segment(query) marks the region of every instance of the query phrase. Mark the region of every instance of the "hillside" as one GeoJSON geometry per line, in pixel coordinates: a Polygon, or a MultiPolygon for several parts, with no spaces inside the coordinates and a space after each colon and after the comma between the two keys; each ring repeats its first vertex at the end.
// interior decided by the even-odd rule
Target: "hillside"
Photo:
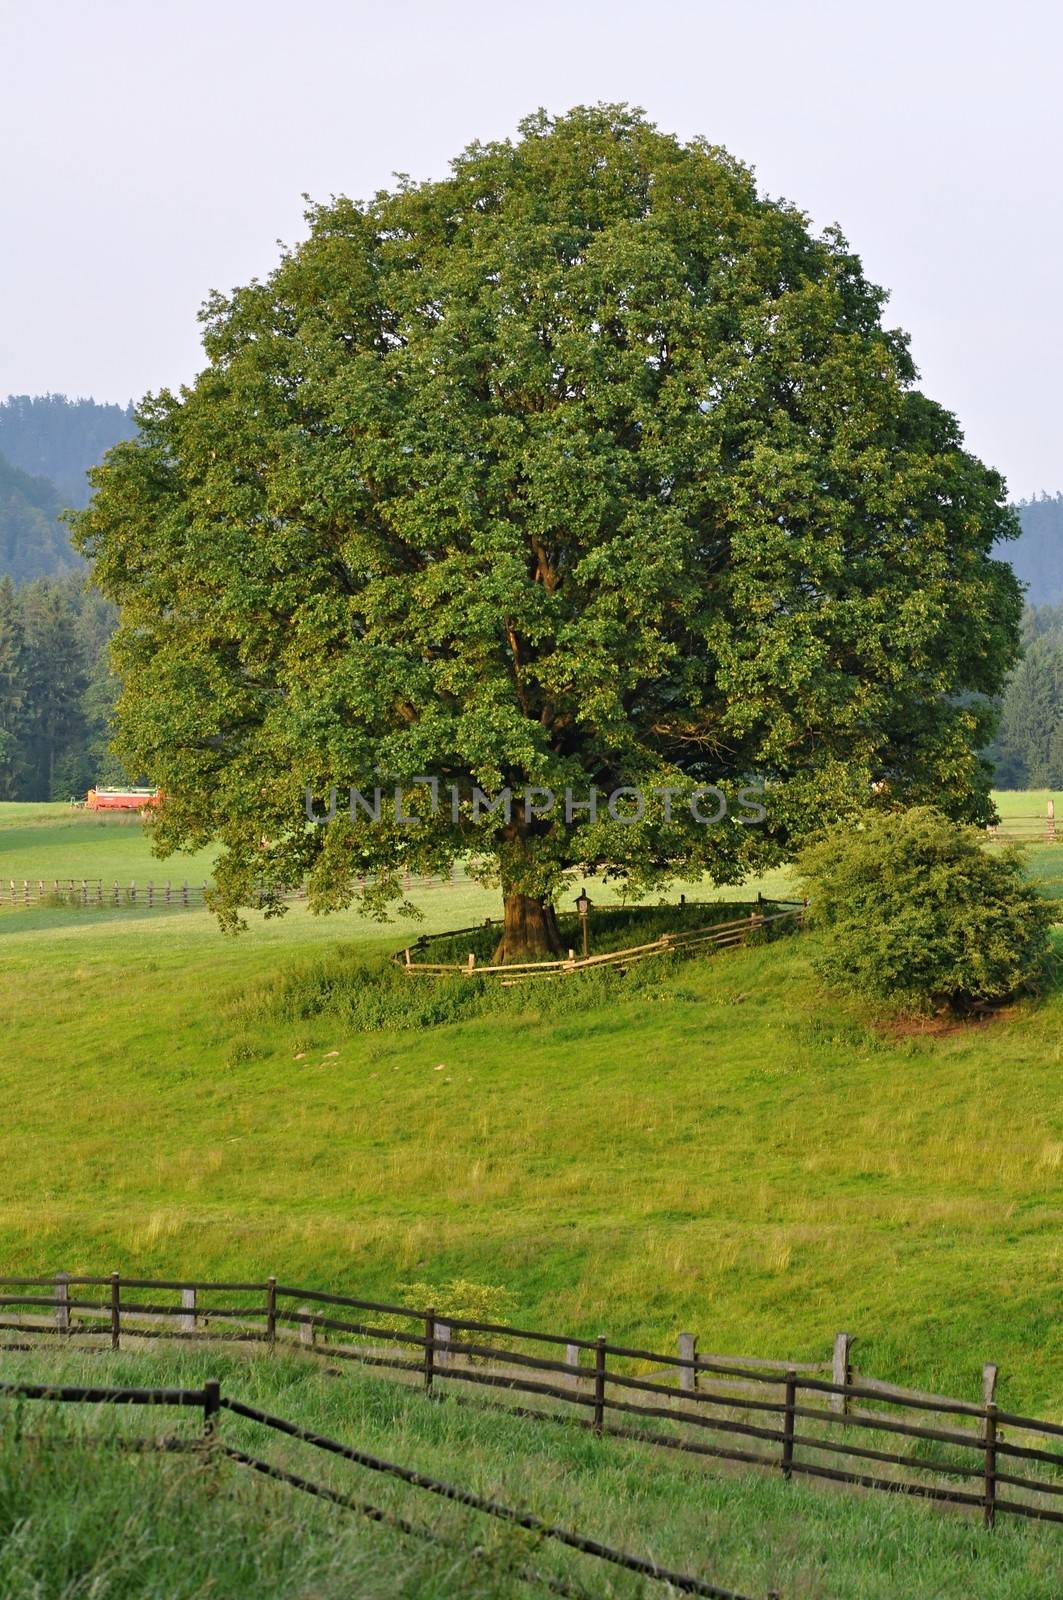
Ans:
{"type": "Polygon", "coordinates": [[[84,565],[70,546],[65,527],[58,519],[63,503],[54,484],[45,477],[33,476],[14,465],[0,452],[0,576],[8,575],[17,583],[77,570],[84,565]]]}
{"type": "Polygon", "coordinates": [[[14,395],[0,403],[0,454],[24,472],[48,478],[54,484],[62,506],[84,507],[91,495],[85,472],[100,461],[111,446],[135,432],[129,408],[84,398],[72,399],[58,393],[40,396],[14,395]]]}
{"type": "MultiPolygon", "coordinates": [[[[407,923],[381,928],[351,912],[316,918],[300,905],[278,923],[250,913],[247,935],[225,940],[207,912],[0,911],[1,1027],[12,1072],[0,1086],[0,1120],[20,1159],[0,1168],[0,1242],[9,1272],[139,1268],[242,1278],[267,1273],[384,1299],[404,1283],[466,1277],[511,1295],[515,1322],[652,1346],[689,1327],[730,1353],[822,1360],[838,1328],[856,1334],[863,1371],[973,1398],[985,1359],[1000,1362],[1002,1404],[1055,1414],[1063,1403],[1063,1354],[1056,1339],[1063,1136],[1057,1081],[1063,991],[987,1025],[911,1034],[883,1030],[824,992],[809,969],[809,936],[687,964],[650,982],[510,992],[509,1008],[425,1026],[393,998],[387,1025],[363,1032],[349,999],[374,984],[382,956],[408,940],[407,923]],[[50,1030],[62,1015],[62,1049],[50,1030]]],[[[74,836],[13,808],[19,876],[67,873],[142,877],[125,850],[136,830],[82,821],[84,832],[122,845],[122,866],[74,865],[74,836]]],[[[462,882],[416,892],[425,932],[470,925],[499,910],[493,894],[462,882]]],[[[156,880],[193,875],[179,859],[154,864],[156,880]]],[[[439,989],[438,1017],[461,1014],[439,989]]]]}
{"type": "Polygon", "coordinates": [[[1063,494],[1056,493],[1020,503],[1017,507],[1023,535],[1015,542],[997,547],[997,555],[1010,561],[1020,580],[1028,586],[1027,601],[1031,606],[1056,605],[1063,599],[1063,494]]]}

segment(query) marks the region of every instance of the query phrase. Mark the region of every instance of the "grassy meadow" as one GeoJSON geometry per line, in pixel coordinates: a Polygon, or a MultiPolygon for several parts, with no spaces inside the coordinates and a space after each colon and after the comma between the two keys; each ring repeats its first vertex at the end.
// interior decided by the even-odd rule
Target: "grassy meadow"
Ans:
{"type": "MultiPolygon", "coordinates": [[[[12,1381],[199,1386],[207,1373],[220,1379],[225,1394],[642,1556],[758,1598],[775,1589],[789,1600],[889,1600],[908,1595],[947,1600],[1047,1600],[1063,1591],[1063,1544],[1054,1528],[1002,1517],[990,1536],[975,1517],[892,1496],[870,1495],[703,1464],[692,1458],[424,1395],[407,1385],[351,1368],[336,1378],[305,1360],[257,1355],[249,1359],[192,1349],[164,1354],[4,1355],[4,1375],[12,1381]]],[[[209,1469],[192,1456],[126,1456],[78,1444],[79,1434],[191,1435],[200,1424],[197,1414],[23,1403],[16,1416],[33,1445],[0,1428],[0,1593],[26,1600],[91,1595],[93,1600],[197,1600],[208,1595],[370,1600],[385,1594],[413,1600],[495,1600],[547,1592],[516,1580],[516,1566],[574,1584],[590,1600],[650,1600],[665,1589],[291,1441],[223,1412],[223,1441],[430,1528],[448,1543],[437,1549],[224,1463],[209,1469]]]]}
{"type": "MultiPolygon", "coordinates": [[[[411,936],[405,924],[380,927],[351,913],[318,919],[297,905],[279,922],[252,915],[245,936],[223,939],[207,912],[34,908],[0,913],[0,1117],[6,1158],[0,1165],[0,1258],[6,1271],[110,1271],[262,1276],[393,1297],[406,1284],[467,1279],[507,1293],[514,1316],[544,1327],[665,1346],[691,1328],[707,1350],[822,1360],[840,1327],[856,1334],[855,1361],[866,1373],[977,1398],[982,1361],[1000,1363],[1002,1404],[1063,1416],[1060,1221],[1063,1214],[1063,991],[983,1025],[913,1033],[881,1027],[821,990],[809,967],[810,935],[681,965],[641,983],[589,979],[467,1004],[467,995],[409,999],[380,985],[380,959],[411,936]]],[[[0,877],[10,876],[8,840],[37,877],[64,873],[97,823],[62,807],[22,811],[0,830],[0,877]]],[[[465,881],[417,890],[425,932],[463,925],[498,911],[494,896],[465,881]]],[[[152,862],[140,830],[110,823],[97,831],[122,858],[122,875],[184,877],[183,868],[152,862]]]]}

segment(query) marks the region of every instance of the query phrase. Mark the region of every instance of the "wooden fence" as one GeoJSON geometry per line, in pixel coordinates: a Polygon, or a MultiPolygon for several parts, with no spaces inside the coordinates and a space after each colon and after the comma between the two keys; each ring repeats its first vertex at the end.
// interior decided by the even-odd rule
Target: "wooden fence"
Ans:
{"type": "Polygon", "coordinates": [[[989,842],[1052,843],[1063,841],[1063,830],[1057,834],[1054,804],[1054,799],[1048,798],[1044,814],[1031,812],[1007,817],[986,829],[989,842]]]}
{"type": "Polygon", "coordinates": [[[50,1278],[0,1278],[0,1329],[22,1336],[5,1348],[31,1349],[43,1342],[80,1340],[98,1348],[158,1338],[249,1343],[300,1350],[333,1364],[347,1360],[417,1378],[430,1393],[443,1384],[473,1387],[484,1403],[517,1397],[519,1415],[575,1425],[660,1447],[779,1472],[785,1477],[806,1476],[978,1510],[989,1527],[999,1512],[1063,1524],[1063,1424],[1005,1412],[994,1401],[996,1368],[986,1367],[981,1404],[876,1381],[852,1370],[849,1335],[839,1334],[829,1364],[698,1354],[695,1336],[683,1334],[675,1355],[558,1333],[543,1332],[280,1284],[272,1278],[254,1284],[121,1278],[117,1272],[105,1278],[60,1274],[50,1278]],[[896,1439],[915,1441],[914,1449],[882,1448],[896,1439]]]}
{"type": "MultiPolygon", "coordinates": [[[[498,979],[503,985],[538,978],[555,978],[581,971],[609,968],[624,970],[654,956],[691,953],[746,944],[755,936],[774,934],[803,926],[808,902],[758,902],[746,917],[665,933],[655,940],[614,951],[578,957],[573,949],[562,959],[506,964],[477,963],[475,953],[470,951],[463,963],[428,962],[420,958],[433,942],[458,939],[464,934],[481,933],[484,928],[502,927],[500,920],[487,918],[482,924],[432,935],[422,935],[414,944],[394,954],[392,958],[410,976],[424,975],[429,977],[476,976],[498,979]],[[764,911],[764,904],[783,906],[780,911],[764,911]]],[[[595,915],[625,908],[619,907],[598,907],[595,915]]],[[[681,899],[680,908],[692,904],[681,899]]]]}
{"type": "MultiPolygon", "coordinates": [[[[739,1594],[691,1574],[674,1571],[654,1561],[628,1553],[504,1503],[322,1435],[223,1394],[218,1380],[208,1380],[200,1389],[76,1386],[0,1383],[0,1399],[116,1407],[195,1409],[202,1417],[200,1436],[156,1438],[119,1433],[78,1442],[99,1448],[105,1445],[141,1452],[195,1451],[212,1467],[220,1458],[360,1515],[366,1519],[436,1545],[454,1547],[458,1541],[439,1530],[290,1471],[224,1440],[221,1425],[223,1412],[338,1459],[527,1532],[545,1544],[553,1543],[668,1586],[672,1591],[723,1600],[749,1600],[739,1594]]],[[[581,1600],[587,1591],[556,1576],[538,1571],[510,1555],[506,1562],[507,1570],[527,1584],[543,1586],[555,1593],[581,1600]]]]}
{"type": "MultiPolygon", "coordinates": [[[[167,907],[202,907],[212,885],[208,883],[172,882],[104,880],[100,878],[71,876],[67,877],[0,878],[0,903],[15,907],[45,904],[120,909],[157,909],[167,907]]],[[[450,884],[458,880],[456,870],[448,877],[433,877],[405,872],[400,876],[404,889],[450,884]]],[[[285,890],[283,898],[290,902],[305,900],[308,894],[305,885],[285,890]]],[[[359,891],[364,889],[366,880],[358,879],[359,891]]]]}

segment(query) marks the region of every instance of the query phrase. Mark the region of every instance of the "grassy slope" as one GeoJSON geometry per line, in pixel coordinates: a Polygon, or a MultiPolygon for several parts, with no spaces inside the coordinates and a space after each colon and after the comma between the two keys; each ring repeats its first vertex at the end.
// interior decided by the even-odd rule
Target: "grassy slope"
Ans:
{"type": "Polygon", "coordinates": [[[1002,820],[1021,818],[1028,820],[1032,818],[1044,819],[1046,814],[1046,803],[1052,792],[1048,790],[1003,790],[993,792],[993,799],[1002,820]]]}
{"type": "Polygon", "coordinates": [[[102,878],[107,882],[154,882],[209,881],[216,851],[212,849],[159,861],[151,855],[149,838],[136,814],[76,812],[66,803],[49,803],[0,803],[0,888],[8,879],[102,878]]]}
{"type": "MultiPolygon", "coordinates": [[[[1063,1403],[1058,1284],[1063,1162],[1063,995],[1005,1021],[939,1038],[885,1040],[818,990],[800,940],[689,965],[653,999],[598,1000],[560,1016],[487,1017],[422,1032],[348,1034],[328,1018],[293,1024],[272,1020],[244,998],[265,976],[346,939],[359,955],[391,949],[407,935],[344,916],[317,920],[302,908],[226,942],[203,912],[148,914],[39,909],[1,917],[0,1122],[12,1158],[0,1163],[0,1260],[8,1268],[260,1273],[393,1294],[402,1282],[462,1275],[512,1290],[520,1316],[544,1326],[662,1343],[693,1327],[708,1349],[822,1359],[838,1327],[858,1334],[857,1359],[866,1372],[975,1395],[982,1360],[999,1361],[1005,1403],[1060,1413],[1063,1403]]],[[[465,884],[422,891],[427,929],[459,925],[495,910],[492,896],[465,884]]]]}
{"type": "MultiPolygon", "coordinates": [[[[423,1397],[414,1389],[351,1369],[335,1380],[305,1362],[259,1357],[248,1360],[189,1350],[163,1356],[3,1357],[3,1375],[28,1381],[199,1384],[207,1373],[220,1377],[225,1392],[389,1458],[486,1493],[623,1548],[760,1597],[775,1587],[789,1600],[889,1600],[899,1595],[935,1596],[939,1600],[1051,1600],[1063,1587],[1063,1545],[1056,1530],[1002,1519],[991,1536],[973,1519],[912,1502],[708,1467],[697,1460],[423,1397]]],[[[384,1595],[420,1600],[487,1600],[546,1591],[518,1586],[505,1570],[516,1560],[581,1581],[594,1600],[664,1594],[662,1588],[502,1530],[486,1520],[223,1414],[222,1437],[282,1465],[459,1537],[466,1548],[481,1541],[487,1556],[426,1553],[421,1545],[228,1467],[213,1476],[187,1458],[126,1460],[73,1448],[26,1447],[0,1429],[0,1597],[41,1600],[91,1593],[93,1600],[182,1600],[214,1595],[369,1600],[384,1595]]],[[[125,1410],[112,1419],[78,1408],[24,1407],[23,1425],[38,1435],[53,1430],[193,1432],[196,1419],[125,1410]]]]}

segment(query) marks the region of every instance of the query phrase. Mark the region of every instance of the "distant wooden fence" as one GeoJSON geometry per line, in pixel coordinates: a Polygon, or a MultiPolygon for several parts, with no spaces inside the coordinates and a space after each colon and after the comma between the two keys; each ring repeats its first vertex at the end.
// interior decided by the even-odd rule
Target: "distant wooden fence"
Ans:
{"type": "MultiPolygon", "coordinates": [[[[414,944],[394,954],[392,958],[409,976],[424,975],[431,977],[472,976],[494,978],[504,985],[533,979],[560,977],[577,972],[605,968],[625,969],[651,957],[676,953],[685,954],[746,944],[754,936],[769,935],[803,926],[808,902],[773,901],[766,904],[783,906],[781,910],[767,912],[759,901],[746,917],[662,934],[658,939],[619,950],[578,957],[572,948],[564,959],[502,964],[478,963],[472,951],[463,962],[429,962],[421,956],[434,941],[459,939],[463,934],[481,933],[484,928],[502,927],[500,920],[487,918],[484,922],[470,927],[420,937],[414,944]]],[[[623,908],[617,907],[598,907],[597,914],[623,908]]]]}
{"type": "Polygon", "coordinates": [[[989,825],[986,831],[989,842],[994,843],[1016,842],[1029,844],[1036,843],[1054,843],[1063,840],[1063,831],[1057,833],[1055,816],[1054,799],[1048,798],[1044,814],[1030,812],[1004,818],[998,823],[989,825]]]}
{"type": "Polygon", "coordinates": [[[980,1404],[875,1381],[852,1370],[850,1335],[839,1334],[828,1364],[698,1354],[695,1335],[683,1334],[675,1355],[556,1333],[542,1332],[276,1283],[220,1283],[60,1274],[47,1278],[0,1278],[0,1329],[22,1337],[5,1348],[30,1349],[44,1342],[84,1339],[118,1350],[122,1341],[158,1338],[261,1343],[416,1376],[428,1392],[445,1381],[538,1401],[505,1410],[666,1448],[775,1471],[976,1509],[990,1526],[999,1512],[1063,1524],[1063,1425],[1000,1410],[994,1400],[996,1367],[986,1366],[980,1404]],[[913,1450],[886,1449],[891,1437],[917,1441],[913,1450]],[[654,1430],[628,1428],[623,1419],[651,1420],[654,1430]]]}
{"type": "MultiPolygon", "coordinates": [[[[297,1474],[223,1440],[221,1426],[223,1412],[348,1463],[530,1533],[546,1544],[553,1543],[668,1586],[672,1591],[723,1600],[749,1599],[692,1574],[678,1572],[546,1521],[536,1515],[338,1441],[224,1395],[218,1380],[209,1380],[199,1389],[35,1385],[24,1383],[0,1383],[0,1399],[100,1406],[192,1409],[202,1414],[201,1435],[158,1438],[120,1434],[77,1440],[82,1448],[108,1446],[140,1452],[196,1452],[209,1467],[222,1459],[358,1514],[373,1522],[437,1545],[454,1548],[459,1541],[439,1530],[297,1474]]],[[[507,1570],[525,1582],[544,1586],[555,1593],[581,1600],[585,1589],[534,1569],[511,1554],[503,1560],[507,1570]]],[[[51,1441],[35,1437],[35,1447],[51,1441]]]]}
{"type": "MultiPolygon", "coordinates": [[[[123,882],[98,878],[72,877],[0,878],[0,903],[12,906],[51,905],[129,909],[149,909],[203,906],[212,884],[147,880],[123,882]]],[[[448,884],[457,881],[456,869],[449,877],[435,877],[405,872],[400,876],[404,889],[448,884]]],[[[308,894],[305,885],[285,890],[283,897],[288,902],[305,900],[308,894]]],[[[364,889],[366,879],[358,879],[359,890],[364,889]]]]}

